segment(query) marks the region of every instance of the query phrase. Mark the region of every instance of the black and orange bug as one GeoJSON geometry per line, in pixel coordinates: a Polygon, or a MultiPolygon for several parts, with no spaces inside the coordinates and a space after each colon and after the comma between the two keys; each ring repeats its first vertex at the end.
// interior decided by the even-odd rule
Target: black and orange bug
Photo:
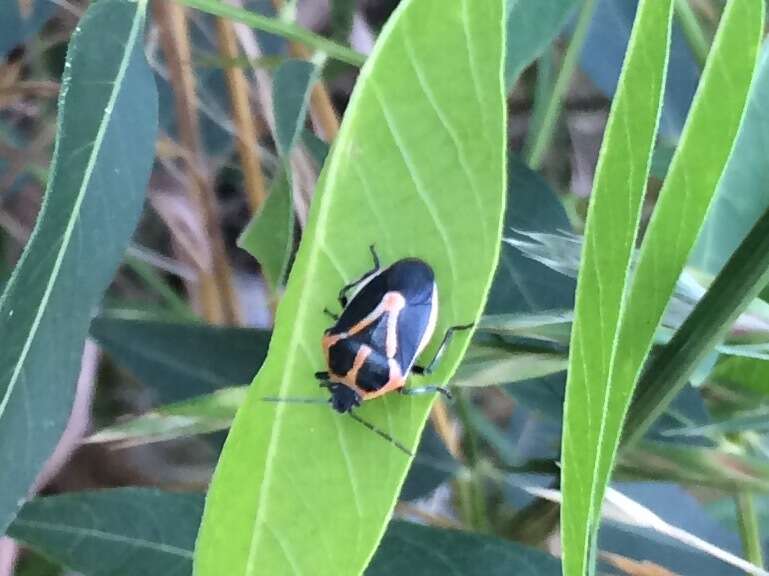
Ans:
{"type": "MultiPolygon", "coordinates": [[[[353,413],[353,409],[365,401],[396,391],[406,396],[440,392],[450,398],[447,388],[432,385],[415,388],[405,387],[409,374],[429,374],[434,370],[456,331],[470,329],[474,324],[452,326],[446,332],[434,356],[426,366],[417,365],[416,361],[433,337],[438,317],[438,291],[433,270],[425,261],[415,258],[404,258],[383,269],[373,244],[370,248],[374,263],[373,268],[340,290],[338,297],[342,310],[338,316],[326,308],[324,312],[334,320],[334,324],[325,331],[321,341],[327,369],[314,374],[321,382],[320,386],[329,390],[332,396],[327,400],[337,412],[344,413],[390,442],[411,457],[411,452],[393,437],[353,413]]],[[[325,401],[312,398],[290,398],[264,397],[264,401],[316,404],[325,401]]]]}
{"type": "Polygon", "coordinates": [[[337,297],[342,309],[340,315],[324,310],[336,322],[324,332],[322,343],[327,369],[314,374],[331,393],[330,404],[339,413],[348,413],[363,402],[394,391],[407,395],[413,395],[438,392],[450,397],[448,390],[442,386],[405,387],[409,374],[429,374],[436,367],[454,332],[471,328],[472,324],[453,326],[447,330],[437,351],[427,366],[420,366],[415,363],[434,335],[438,314],[438,291],[433,270],[425,261],[415,258],[401,259],[383,269],[373,244],[370,248],[375,266],[357,280],[343,287],[337,297]]]}

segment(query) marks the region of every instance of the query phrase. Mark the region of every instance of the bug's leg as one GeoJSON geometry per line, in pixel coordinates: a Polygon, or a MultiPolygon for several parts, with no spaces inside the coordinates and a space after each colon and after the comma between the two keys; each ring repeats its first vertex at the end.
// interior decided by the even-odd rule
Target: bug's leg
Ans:
{"type": "Polygon", "coordinates": [[[411,396],[428,394],[435,393],[440,393],[450,400],[452,399],[452,395],[447,388],[440,386],[431,385],[427,386],[414,388],[408,388],[404,387],[399,389],[400,393],[404,395],[411,396]]]}
{"type": "Polygon", "coordinates": [[[335,321],[339,321],[339,315],[332,312],[326,307],[323,310],[324,313],[335,321]]]}
{"type": "Polygon", "coordinates": [[[327,381],[329,377],[329,373],[326,371],[319,371],[314,373],[314,375],[316,379],[323,381],[327,381]]]}
{"type": "Polygon", "coordinates": [[[347,292],[381,270],[380,261],[374,245],[373,244],[369,247],[373,259],[374,267],[356,280],[342,287],[338,296],[338,300],[343,309],[346,307],[348,301],[347,292]]]}
{"type": "Polygon", "coordinates": [[[460,325],[450,327],[446,332],[441,343],[436,352],[433,358],[428,365],[424,367],[416,365],[412,367],[412,372],[419,375],[428,374],[432,373],[435,368],[438,364],[445,350],[453,337],[454,332],[462,330],[466,330],[471,328],[475,325],[471,322],[470,324],[460,325]]]}

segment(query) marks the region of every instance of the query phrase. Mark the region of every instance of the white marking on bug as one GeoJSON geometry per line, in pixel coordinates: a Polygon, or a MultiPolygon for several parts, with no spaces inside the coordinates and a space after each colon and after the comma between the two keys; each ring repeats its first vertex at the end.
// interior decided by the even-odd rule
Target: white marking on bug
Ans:
{"type": "Polygon", "coordinates": [[[437,285],[434,282],[431,303],[431,308],[430,315],[428,319],[428,323],[418,346],[417,351],[414,357],[414,361],[418,357],[428,344],[434,333],[436,327],[438,315],[438,307],[439,303],[438,298],[437,285]]]}

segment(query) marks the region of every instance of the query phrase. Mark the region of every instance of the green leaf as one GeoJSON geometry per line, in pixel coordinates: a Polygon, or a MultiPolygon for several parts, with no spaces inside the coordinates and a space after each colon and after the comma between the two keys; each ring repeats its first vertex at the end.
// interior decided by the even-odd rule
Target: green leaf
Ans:
{"type": "Polygon", "coordinates": [[[112,278],[138,220],[154,152],[156,125],[156,91],[142,50],[146,3],[123,0],[102,0],[90,8],[70,41],[59,109],[57,142],[45,201],[33,235],[0,301],[0,469],[14,472],[0,476],[0,534],[4,531],[58,440],[68,418],[83,345],[91,315],[112,278]]]}
{"type": "Polygon", "coordinates": [[[126,420],[122,420],[95,433],[84,441],[90,443],[117,443],[124,446],[163,441],[224,430],[229,428],[237,410],[245,399],[247,386],[238,386],[223,389],[188,400],[161,406],[148,413],[126,420]]]}
{"type": "MultiPolygon", "coordinates": [[[[425,259],[435,270],[441,304],[436,334],[423,356],[429,360],[448,326],[473,321],[479,317],[498,255],[505,186],[505,111],[502,82],[502,2],[409,0],[402,2],[383,31],[361,75],[315,195],[306,230],[279,309],[269,355],[236,418],[211,485],[196,552],[196,571],[198,575],[263,573],[361,574],[381,537],[409,465],[408,457],[352,420],[324,407],[262,402],[264,396],[325,398],[312,375],[324,365],[319,341],[328,323],[322,308],[334,305],[339,288],[371,267],[367,246],[375,243],[384,264],[409,255],[425,259]],[[334,519],[334,532],[327,530],[329,517],[334,519]]],[[[411,448],[416,445],[433,398],[409,398],[394,394],[364,405],[358,413],[411,448]]],[[[447,382],[471,336],[468,330],[457,335],[429,382],[447,382]]]]}
{"type": "Polygon", "coordinates": [[[320,72],[320,68],[312,63],[305,60],[287,59],[275,71],[273,79],[273,102],[277,143],[281,156],[286,159],[299,136],[305,123],[309,99],[311,90],[320,72]]]}
{"type": "MultiPolygon", "coordinates": [[[[759,0],[729,2],[723,15],[682,135],[641,248],[633,285],[628,296],[627,312],[618,346],[616,374],[623,374],[635,381],[639,378],[643,361],[649,349],[646,339],[650,340],[693,246],[733,148],[744,113],[761,43],[764,18],[764,2],[759,0]]],[[[644,399],[673,397],[680,387],[661,375],[658,356],[645,373],[644,399]]],[[[633,391],[632,384],[607,405],[607,413],[614,415],[617,435],[633,391]]],[[[677,369],[687,370],[692,362],[689,378],[712,348],[695,346],[691,340],[686,346],[691,354],[677,369]]],[[[693,312],[668,346],[676,347],[689,328],[693,312]]],[[[729,316],[740,296],[751,290],[740,291],[728,296],[732,304],[719,311],[729,316]]],[[[714,333],[701,329],[693,340],[704,342],[714,333]]],[[[628,438],[638,439],[641,432],[637,429],[628,438]]],[[[603,466],[607,475],[611,461],[604,461],[603,466]]],[[[667,404],[662,403],[653,411],[664,410],[667,404]]],[[[696,308],[710,298],[706,295],[696,308]]],[[[722,336],[731,323],[722,327],[722,336]]]]}
{"type": "Polygon", "coordinates": [[[9,1],[0,3],[0,56],[4,57],[14,48],[22,44],[31,36],[37,33],[47,20],[51,18],[55,12],[53,4],[44,0],[34,0],[30,2],[9,1]],[[22,7],[28,7],[29,13],[21,14],[22,7]]]}
{"type": "Polygon", "coordinates": [[[632,449],[623,452],[617,466],[617,474],[622,479],[633,479],[667,481],[690,485],[694,487],[709,487],[731,491],[737,489],[769,492],[769,465],[765,460],[737,453],[726,452],[720,449],[660,442],[644,441],[632,449]]]}
{"type": "Polygon", "coordinates": [[[319,169],[322,168],[329,153],[329,145],[324,141],[317,137],[314,133],[306,129],[302,131],[302,142],[310,155],[317,165],[319,169]]]}
{"type": "Polygon", "coordinates": [[[452,381],[452,385],[460,387],[477,387],[494,386],[536,378],[564,371],[568,365],[568,360],[565,354],[549,352],[537,352],[521,350],[516,351],[498,347],[474,345],[469,350],[467,355],[452,381]]]}
{"type": "Polygon", "coordinates": [[[270,335],[267,331],[241,328],[219,327],[193,323],[181,323],[139,319],[117,315],[103,315],[94,319],[91,325],[91,334],[116,362],[154,390],[158,403],[166,403],[189,398],[222,388],[249,382],[265,358],[270,335]]]}
{"type": "Polygon", "coordinates": [[[35,499],[25,504],[9,529],[9,535],[68,568],[88,576],[104,576],[118,574],[122,576],[140,576],[162,574],[192,574],[192,551],[204,500],[200,494],[174,493],[142,488],[119,488],[109,490],[75,493],[35,499]]]}
{"type": "MultiPolygon", "coordinates": [[[[486,314],[525,312],[538,312],[549,309],[573,307],[575,283],[571,278],[566,278],[524,254],[517,248],[506,243],[502,247],[502,252],[485,310],[486,314]]],[[[511,155],[508,159],[507,207],[504,224],[505,235],[517,230],[553,233],[570,229],[571,225],[559,199],[542,177],[528,167],[521,159],[511,155]]]]}
{"type": "Polygon", "coordinates": [[[422,435],[418,450],[399,495],[399,500],[412,500],[425,497],[461,467],[448,451],[444,443],[432,427],[427,425],[422,435]]]}
{"type": "Polygon", "coordinates": [[[356,5],[355,0],[331,0],[330,16],[329,16],[332,33],[332,37],[337,41],[342,43],[346,42],[352,30],[356,5]]]}
{"type": "MultiPolygon", "coordinates": [[[[203,506],[203,495],[194,493],[175,493],[143,488],[119,488],[109,490],[75,493],[34,499],[25,505],[8,531],[11,536],[69,569],[87,576],[170,574],[183,576],[192,574],[192,549],[203,506]]],[[[500,539],[460,531],[430,528],[401,521],[392,521],[370,568],[366,572],[367,576],[386,576],[413,572],[421,576],[442,575],[451,570],[467,576],[509,574],[511,570],[523,576],[543,576],[559,574],[559,561],[544,552],[500,539]]]]}
{"type": "Polygon", "coordinates": [[[503,336],[513,337],[514,336],[548,340],[558,343],[568,344],[573,314],[573,310],[551,310],[528,314],[498,314],[484,316],[478,324],[478,331],[503,336]]]}
{"type": "Polygon", "coordinates": [[[561,510],[564,572],[566,576],[583,576],[595,570],[589,558],[597,528],[605,480],[597,475],[605,413],[605,403],[609,398],[608,385],[613,384],[610,371],[615,351],[621,308],[660,111],[672,14],[672,1],[642,1],[639,6],[620,80],[605,133],[586,224],[586,237],[578,279],[574,322],[572,332],[565,406],[562,458],[563,505],[561,510]]]}
{"type": "Polygon", "coordinates": [[[625,444],[632,445],[639,440],[687,382],[698,366],[723,338],[738,316],[769,282],[769,209],[762,216],[716,278],[711,287],[667,345],[655,356],[645,371],[626,426],[625,444]]]}
{"type": "Polygon", "coordinates": [[[512,89],[521,72],[549,46],[564,27],[568,18],[572,13],[579,2],[575,0],[506,0],[506,40],[505,85],[508,92],[512,89]]]}
{"type": "Polygon", "coordinates": [[[240,22],[256,29],[283,37],[289,40],[299,42],[325,53],[330,57],[355,66],[361,66],[365,61],[365,55],[313,33],[294,24],[279,18],[270,18],[257,13],[242,9],[217,0],[181,0],[181,3],[213,15],[224,17],[236,22],[240,22]]]}
{"type": "Polygon", "coordinates": [[[663,435],[671,437],[690,436],[720,436],[750,431],[765,433],[769,431],[769,408],[764,406],[751,411],[734,414],[727,418],[721,419],[705,424],[694,424],[665,431],[663,435]]]}
{"type": "MultiPolygon", "coordinates": [[[[587,225],[586,243],[578,288],[578,301],[573,332],[563,448],[564,452],[564,556],[567,573],[584,574],[591,539],[597,528],[601,503],[619,442],[622,424],[645,358],[653,342],[654,335],[690,252],[731,149],[742,116],[755,62],[763,18],[763,2],[732,2],[726,10],[681,139],[641,247],[627,296],[624,302],[629,265],[649,163],[653,129],[638,142],[632,125],[625,123],[614,142],[613,119],[630,113],[622,108],[622,98],[632,89],[634,98],[653,73],[655,80],[662,76],[669,34],[670,4],[641,2],[624,71],[606,137],[587,225]],[[667,10],[668,30],[647,19],[656,10],[667,10]],[[621,184],[635,175],[640,177],[625,195],[616,193],[621,184]],[[648,44],[637,53],[643,61],[632,62],[643,41],[648,44]],[[644,22],[656,29],[642,34],[644,22]],[[646,76],[634,77],[646,67],[646,76]],[[628,163],[627,156],[637,161],[628,163]]],[[[659,92],[640,102],[633,114],[636,127],[642,110],[656,122],[659,92]]],[[[658,23],[665,12],[657,12],[658,23]]]]}
{"type": "Polygon", "coordinates": [[[287,272],[293,246],[294,218],[291,189],[287,174],[288,162],[286,168],[279,171],[272,183],[270,193],[258,214],[254,216],[238,239],[237,245],[253,256],[261,265],[262,273],[273,292],[279,289],[287,272]]]}
{"type": "Polygon", "coordinates": [[[769,361],[736,356],[725,359],[717,365],[712,374],[713,381],[734,384],[762,394],[769,396],[769,361]]]}
{"type": "Polygon", "coordinates": [[[769,117],[766,113],[766,103],[769,99],[769,42],[763,49],[758,70],[752,86],[750,98],[743,123],[729,163],[725,172],[691,260],[692,264],[712,274],[717,274],[756,221],[757,216],[769,206],[769,189],[765,186],[769,178],[769,145],[765,136],[769,131],[769,117]]]}
{"type": "Polygon", "coordinates": [[[499,576],[513,574],[517,576],[555,576],[560,574],[560,564],[557,559],[539,550],[496,538],[457,530],[437,529],[399,521],[393,521],[365,576],[401,576],[405,574],[416,574],[423,576],[461,575],[466,576],[499,576]]]}

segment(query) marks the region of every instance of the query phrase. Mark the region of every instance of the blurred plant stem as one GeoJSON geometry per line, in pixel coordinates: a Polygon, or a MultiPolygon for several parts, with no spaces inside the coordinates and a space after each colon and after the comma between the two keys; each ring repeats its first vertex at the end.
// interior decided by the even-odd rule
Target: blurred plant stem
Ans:
{"type": "Polygon", "coordinates": [[[489,533],[491,530],[486,502],[486,494],[485,487],[486,477],[479,468],[481,461],[478,440],[469,415],[470,390],[459,388],[455,396],[454,406],[464,430],[464,436],[463,451],[466,468],[457,478],[459,505],[465,525],[479,532],[489,533]]]}
{"type": "Polygon", "coordinates": [[[195,315],[188,305],[156,270],[153,266],[133,255],[127,254],[125,258],[125,263],[144,283],[149,289],[158,295],[173,313],[185,319],[195,319],[195,315]]]}
{"type": "MultiPolygon", "coordinates": [[[[334,109],[329,95],[321,79],[319,80],[312,89],[310,97],[310,115],[317,132],[328,143],[334,140],[339,130],[339,120],[334,109]]],[[[294,57],[306,60],[311,60],[311,54],[306,45],[293,41],[289,45],[289,52],[294,57]]],[[[285,4],[285,0],[272,0],[276,11],[281,13],[285,4]]]]}
{"type": "Polygon", "coordinates": [[[700,69],[704,68],[705,62],[710,48],[710,44],[702,28],[699,20],[688,0],[676,0],[675,7],[675,12],[688,43],[699,65],[700,69]]]}
{"type": "Polygon", "coordinates": [[[596,6],[595,0],[583,0],[583,2],[571,40],[564,56],[563,61],[542,117],[541,126],[536,126],[536,131],[531,139],[531,148],[526,153],[525,157],[530,167],[535,170],[541,167],[545,154],[549,148],[553,138],[564,98],[569,88],[592,20],[592,16],[596,6]]]}
{"type": "Polygon", "coordinates": [[[434,403],[430,415],[432,426],[448,451],[453,457],[459,459],[461,456],[461,450],[458,436],[454,432],[445,402],[442,397],[437,397],[434,403]]]}
{"type": "Polygon", "coordinates": [[[227,256],[218,216],[218,207],[210,178],[206,173],[200,137],[194,74],[190,64],[192,59],[187,17],[184,6],[171,2],[154,2],[152,6],[159,30],[162,49],[164,53],[175,101],[175,110],[181,144],[186,152],[184,165],[192,200],[208,241],[209,257],[201,259],[211,263],[207,270],[200,266],[196,286],[188,285],[191,294],[196,295],[203,317],[213,324],[239,324],[239,314],[230,265],[227,256]]]}
{"type": "Polygon", "coordinates": [[[744,557],[758,567],[763,568],[763,561],[762,542],[759,524],[752,492],[738,491],[735,497],[735,501],[737,513],[737,519],[744,552],[744,557]]]}
{"type": "MultiPolygon", "coordinates": [[[[228,66],[223,69],[227,80],[232,111],[236,134],[236,141],[245,184],[246,195],[252,214],[256,214],[266,198],[265,182],[261,167],[259,150],[256,140],[259,132],[256,126],[250,105],[248,81],[244,72],[241,68],[234,66],[228,66]]],[[[219,17],[217,21],[217,32],[221,57],[226,61],[233,61],[240,57],[240,52],[233,25],[229,20],[219,17]]]]}
{"type": "Polygon", "coordinates": [[[548,96],[553,91],[555,79],[555,58],[554,49],[552,46],[547,48],[537,61],[536,72],[537,72],[532,109],[525,141],[523,148],[523,154],[525,158],[529,158],[534,145],[534,140],[541,131],[549,103],[548,96]]]}
{"type": "Polygon", "coordinates": [[[218,16],[223,16],[251,27],[309,46],[326,53],[329,57],[354,66],[362,66],[366,59],[365,55],[293,24],[277,18],[272,18],[215,0],[177,0],[182,4],[218,16]]]}

